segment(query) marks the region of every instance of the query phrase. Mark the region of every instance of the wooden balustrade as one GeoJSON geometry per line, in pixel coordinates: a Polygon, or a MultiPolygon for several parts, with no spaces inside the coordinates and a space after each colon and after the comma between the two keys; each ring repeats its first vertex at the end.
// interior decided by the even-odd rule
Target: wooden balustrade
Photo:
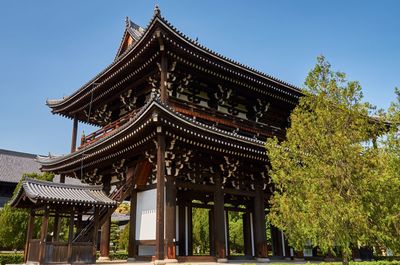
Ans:
{"type": "Polygon", "coordinates": [[[133,117],[140,109],[137,110],[129,113],[121,117],[117,120],[88,135],[87,136],[83,135],[82,134],[81,141],[81,145],[77,148],[80,149],[99,140],[100,139],[112,133],[121,126],[133,118],[133,117]]]}

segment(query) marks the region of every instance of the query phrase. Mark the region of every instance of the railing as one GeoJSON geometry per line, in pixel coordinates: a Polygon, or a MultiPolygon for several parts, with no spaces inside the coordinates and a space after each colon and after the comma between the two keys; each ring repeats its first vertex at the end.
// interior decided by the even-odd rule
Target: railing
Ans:
{"type": "Polygon", "coordinates": [[[127,122],[131,120],[140,109],[131,112],[123,116],[117,120],[111,123],[92,133],[86,136],[82,134],[81,141],[81,145],[77,148],[80,149],[90,144],[95,142],[111,133],[127,122]]]}
{"type": "MultiPolygon", "coordinates": [[[[130,192],[130,189],[133,184],[134,174],[127,174],[127,177],[125,183],[120,187],[112,192],[109,197],[114,200],[120,203],[124,200],[127,195],[128,192],[130,192]]],[[[95,216],[93,215],[88,218],[88,223],[80,232],[74,239],[73,242],[90,241],[90,238],[87,237],[90,236],[90,235],[94,227],[94,220],[95,216]]],[[[118,206],[118,205],[113,208],[109,209],[110,208],[102,208],[99,213],[100,226],[105,220],[105,218],[110,212],[112,213],[118,206]]]]}

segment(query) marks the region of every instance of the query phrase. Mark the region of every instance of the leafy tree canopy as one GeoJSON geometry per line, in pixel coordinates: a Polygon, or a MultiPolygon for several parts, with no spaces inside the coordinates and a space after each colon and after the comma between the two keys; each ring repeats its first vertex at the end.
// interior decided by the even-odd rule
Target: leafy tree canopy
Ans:
{"type": "Polygon", "coordinates": [[[346,80],[345,73],[332,71],[329,63],[322,56],[317,58],[317,64],[308,75],[305,82],[304,95],[290,117],[291,126],[287,130],[286,140],[280,142],[276,139],[268,139],[266,146],[271,168],[270,175],[275,186],[275,191],[271,199],[272,206],[269,216],[272,224],[284,231],[291,245],[299,250],[308,244],[320,247],[322,251],[334,253],[338,249],[346,261],[351,253],[351,248],[360,244],[368,244],[378,236],[376,222],[373,218],[371,209],[377,209],[377,205],[373,200],[373,196],[381,196],[375,188],[378,184],[376,180],[381,176],[382,169],[379,151],[374,140],[382,130],[382,124],[379,119],[370,119],[375,109],[369,104],[363,102],[362,88],[358,82],[346,80]]]}

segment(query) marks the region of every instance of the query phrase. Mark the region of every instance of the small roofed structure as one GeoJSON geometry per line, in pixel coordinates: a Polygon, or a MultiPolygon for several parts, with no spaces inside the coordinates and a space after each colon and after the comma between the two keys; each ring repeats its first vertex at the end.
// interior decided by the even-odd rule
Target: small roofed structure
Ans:
{"type": "Polygon", "coordinates": [[[95,263],[98,230],[101,223],[101,213],[109,211],[119,204],[107,196],[102,189],[102,186],[74,185],[37,180],[25,177],[15,196],[9,203],[12,207],[30,209],[30,215],[28,227],[24,258],[25,263],[47,264],[56,263],[95,263]],[[86,237],[84,241],[77,242],[73,239],[83,230],[82,219],[82,215],[90,215],[94,225],[91,230],[91,237],[86,237]],[[68,240],[63,242],[60,238],[60,228],[61,218],[69,218],[69,225],[68,240]],[[33,239],[34,221],[36,217],[43,217],[39,239],[33,239]],[[49,218],[54,218],[52,231],[49,231],[49,218]]]}

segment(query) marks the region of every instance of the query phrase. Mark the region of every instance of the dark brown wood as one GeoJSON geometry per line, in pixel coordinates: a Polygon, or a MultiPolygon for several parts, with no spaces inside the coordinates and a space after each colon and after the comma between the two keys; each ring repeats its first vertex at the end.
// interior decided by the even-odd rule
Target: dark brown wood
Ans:
{"type": "Polygon", "coordinates": [[[45,211],[42,221],[40,236],[40,240],[39,257],[39,263],[43,263],[45,258],[46,252],[45,254],[45,249],[47,238],[48,221],[49,215],[49,211],[47,207],[46,206],[45,211]]]}
{"type": "Polygon", "coordinates": [[[72,263],[72,249],[73,251],[72,247],[74,224],[75,210],[73,209],[71,209],[70,216],[69,225],[68,242],[67,258],[69,263],[72,263]]]}
{"type": "Polygon", "coordinates": [[[250,213],[248,212],[244,213],[243,213],[242,217],[243,223],[243,230],[244,248],[244,252],[245,256],[252,256],[252,252],[251,231],[251,224],[250,213]]]}
{"type": "Polygon", "coordinates": [[[229,218],[229,212],[227,209],[225,212],[225,217],[224,221],[226,229],[226,239],[227,237],[226,244],[227,254],[225,255],[229,256],[230,254],[230,235],[229,218]]]}
{"type": "Polygon", "coordinates": [[[168,60],[167,56],[165,52],[162,52],[161,57],[161,61],[160,65],[161,67],[160,72],[161,76],[160,81],[160,97],[163,102],[167,101],[168,95],[167,87],[166,86],[167,78],[168,64],[168,60]]]}
{"type": "Polygon", "coordinates": [[[57,242],[59,239],[60,222],[60,219],[58,213],[55,213],[54,219],[53,230],[53,235],[52,240],[53,242],[57,242]]]}
{"type": "Polygon", "coordinates": [[[225,259],[227,256],[225,242],[225,232],[224,209],[224,194],[221,188],[222,185],[220,177],[216,177],[215,185],[216,189],[214,193],[214,217],[215,239],[215,243],[216,257],[219,259],[225,259]]]}
{"type": "MultiPolygon", "coordinates": [[[[106,220],[101,227],[100,246],[100,257],[103,259],[109,259],[110,245],[110,237],[111,217],[111,213],[109,210],[108,217],[107,215],[105,220],[106,220]]],[[[111,188],[110,182],[112,177],[108,176],[103,179],[103,191],[108,195],[109,195],[111,188]]]]}
{"type": "Polygon", "coordinates": [[[157,144],[157,167],[156,178],[157,182],[156,215],[156,247],[155,256],[157,260],[164,260],[164,199],[165,177],[165,136],[162,132],[162,127],[158,127],[157,144]]]}
{"type": "Polygon", "coordinates": [[[210,249],[210,254],[211,256],[215,256],[216,255],[215,248],[215,236],[214,219],[214,211],[215,210],[211,209],[208,211],[209,223],[209,231],[210,249]]]}
{"type": "Polygon", "coordinates": [[[188,229],[188,247],[187,254],[188,256],[192,256],[193,254],[193,229],[192,231],[193,225],[192,212],[192,208],[193,207],[189,206],[187,208],[187,219],[188,225],[187,223],[188,229]]]}
{"type": "Polygon", "coordinates": [[[136,235],[136,220],[137,200],[137,192],[133,189],[132,189],[130,201],[131,202],[130,207],[130,212],[129,229],[129,233],[128,254],[128,258],[135,258],[137,254],[136,235]]]}
{"type": "Polygon", "coordinates": [[[74,116],[73,123],[72,133],[71,142],[71,153],[75,152],[76,150],[77,135],[78,127],[78,120],[76,116],[74,116]]]}
{"type": "Polygon", "coordinates": [[[266,235],[265,213],[264,200],[264,195],[259,185],[255,185],[256,195],[254,201],[254,231],[255,249],[255,253],[256,257],[263,258],[267,258],[268,254],[266,235]]]}
{"type": "Polygon", "coordinates": [[[60,183],[65,183],[65,176],[66,178],[65,174],[60,174],[60,183]]]}
{"type": "Polygon", "coordinates": [[[95,207],[94,216],[94,221],[93,238],[93,253],[94,257],[96,257],[97,247],[98,238],[99,226],[99,220],[100,216],[99,215],[100,209],[97,207],[95,207]]]}
{"type": "Polygon", "coordinates": [[[176,259],[176,202],[176,188],[174,184],[174,179],[172,176],[168,176],[166,186],[166,198],[165,221],[165,229],[166,251],[168,259],[176,259]]]}
{"type": "Polygon", "coordinates": [[[110,242],[110,232],[111,220],[111,216],[108,216],[106,221],[105,222],[101,227],[100,249],[100,258],[101,256],[104,260],[105,259],[109,258],[110,246],[109,248],[110,242]]]}
{"type": "Polygon", "coordinates": [[[179,226],[179,232],[178,230],[179,236],[179,256],[183,256],[186,255],[186,247],[185,240],[186,242],[185,227],[186,223],[185,222],[185,206],[180,205],[179,207],[178,214],[179,222],[178,220],[179,226]]]}
{"type": "Polygon", "coordinates": [[[29,241],[32,239],[34,226],[34,221],[35,217],[33,209],[32,211],[31,209],[27,226],[27,233],[25,246],[24,255],[24,263],[26,264],[27,262],[29,250],[29,241]]]}

